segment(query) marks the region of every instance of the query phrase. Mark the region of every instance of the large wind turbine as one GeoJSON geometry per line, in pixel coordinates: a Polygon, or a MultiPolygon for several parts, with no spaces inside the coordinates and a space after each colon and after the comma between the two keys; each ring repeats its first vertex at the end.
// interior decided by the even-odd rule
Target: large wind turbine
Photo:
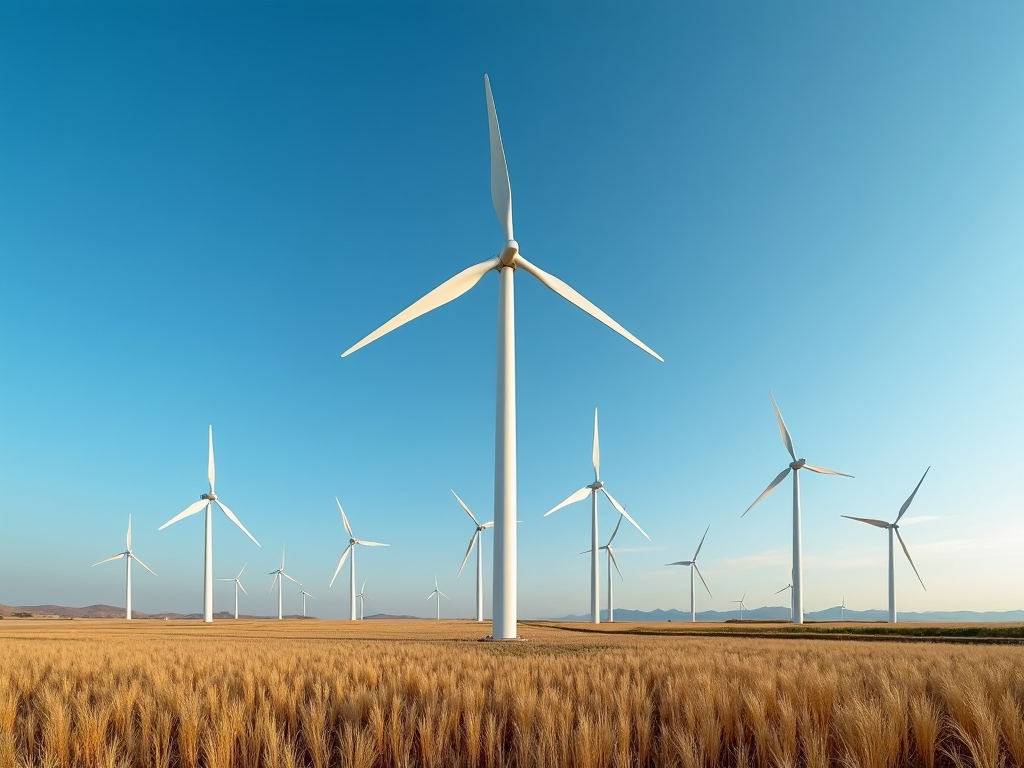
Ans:
{"type": "Polygon", "coordinates": [[[677,565],[690,567],[690,593],[691,623],[695,623],[695,594],[694,571],[696,571],[709,595],[713,597],[704,579],[697,566],[697,557],[701,549],[710,527],[708,526],[697,548],[693,557],[690,561],[680,561],[666,565],[673,566],[677,565]]]}
{"type": "Polygon", "coordinates": [[[439,590],[439,588],[436,575],[435,576],[435,590],[430,593],[427,598],[428,602],[432,598],[436,598],[437,602],[437,620],[440,620],[440,598],[443,597],[450,600],[449,597],[439,590]]]}
{"type": "Polygon", "coordinates": [[[793,472],[793,550],[792,555],[793,563],[792,570],[794,623],[803,624],[802,562],[801,517],[799,481],[799,470],[806,469],[816,473],[850,477],[854,476],[833,470],[808,464],[804,458],[797,460],[792,440],[773,396],[770,390],[770,394],[777,419],[783,443],[793,460],[785,470],[779,474],[741,516],[745,515],[780,484],[791,471],[793,472]]]}
{"type": "Polygon", "coordinates": [[[477,575],[476,598],[476,621],[483,622],[483,599],[482,532],[486,529],[495,526],[493,521],[480,524],[468,507],[452,489],[454,496],[476,526],[476,530],[471,537],[467,550],[458,575],[462,572],[475,543],[477,547],[477,575]]]}
{"type": "MultiPolygon", "coordinates": [[[[526,260],[519,251],[519,245],[513,238],[512,202],[508,172],[489,80],[485,74],[485,91],[488,111],[491,167],[491,197],[497,215],[507,238],[498,255],[462,271],[417,301],[343,353],[344,357],[406,323],[457,298],[469,290],[490,270],[499,271],[497,396],[496,405],[494,514],[495,522],[492,637],[496,639],[513,639],[517,637],[516,456],[515,340],[513,279],[516,269],[523,269],[553,291],[609,327],[659,360],[663,359],[567,284],[526,260]]],[[[423,259],[422,248],[415,258],[423,259]]]]}
{"type": "Polygon", "coordinates": [[[339,561],[337,568],[329,586],[332,586],[345,561],[351,552],[352,559],[350,565],[350,620],[355,621],[357,617],[356,604],[355,575],[355,546],[359,545],[375,547],[382,546],[389,546],[388,544],[366,541],[355,538],[348,520],[339,501],[336,496],[336,502],[341,513],[344,526],[350,537],[350,541],[339,561]]]}
{"type": "Polygon", "coordinates": [[[189,506],[158,529],[162,530],[182,519],[205,509],[204,608],[204,622],[212,622],[213,608],[212,578],[213,565],[212,542],[212,506],[215,502],[228,518],[233,522],[259,547],[259,542],[252,536],[235,515],[215,494],[215,469],[212,424],[209,429],[208,478],[210,488],[209,493],[201,494],[200,500],[189,506]]]}
{"type": "Polygon", "coordinates": [[[248,597],[248,595],[241,583],[240,578],[242,573],[247,565],[246,563],[235,578],[220,578],[216,580],[229,581],[234,582],[234,590],[235,604],[234,617],[237,621],[239,612],[238,605],[238,590],[241,589],[248,597]]]}
{"type": "Polygon", "coordinates": [[[301,586],[303,584],[284,572],[285,562],[285,551],[283,547],[282,552],[282,562],[280,568],[267,575],[274,575],[275,577],[270,588],[271,593],[276,585],[278,588],[278,620],[283,619],[283,578],[286,578],[301,586]]]}
{"type": "Polygon", "coordinates": [[[619,513],[649,540],[651,539],[630,516],[622,505],[609,494],[600,478],[600,455],[598,431],[598,412],[595,408],[592,460],[595,477],[594,482],[580,489],[545,514],[547,516],[564,507],[582,500],[590,494],[592,502],[592,512],[591,585],[591,614],[593,623],[600,623],[599,608],[599,558],[597,500],[599,491],[604,494],[619,513]]]}
{"type": "Polygon", "coordinates": [[[300,593],[303,599],[303,605],[302,614],[305,619],[306,616],[306,597],[316,600],[315,596],[314,596],[303,589],[300,593]]]}
{"type": "Polygon", "coordinates": [[[926,471],[910,496],[904,503],[900,510],[896,519],[891,523],[876,519],[868,519],[843,515],[844,517],[888,530],[889,546],[889,579],[888,583],[889,589],[889,623],[897,623],[897,616],[895,598],[894,542],[893,537],[894,533],[923,588],[926,588],[910,556],[906,545],[899,532],[899,521],[908,509],[930,468],[930,466],[926,471]]]}
{"type": "Polygon", "coordinates": [[[131,561],[134,559],[148,571],[154,575],[157,575],[135,555],[132,550],[131,515],[129,516],[128,526],[126,538],[126,550],[99,562],[92,565],[92,567],[103,563],[122,558],[126,559],[126,620],[132,620],[131,595],[131,561]]]}

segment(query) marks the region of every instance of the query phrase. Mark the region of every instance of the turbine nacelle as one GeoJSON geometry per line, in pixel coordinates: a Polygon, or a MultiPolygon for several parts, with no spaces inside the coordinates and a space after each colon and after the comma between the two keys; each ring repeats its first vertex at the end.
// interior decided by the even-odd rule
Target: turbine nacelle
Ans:
{"type": "Polygon", "coordinates": [[[604,486],[603,481],[595,480],[595,482],[586,487],[594,491],[601,490],[604,486]]]}
{"type": "Polygon", "coordinates": [[[789,466],[790,469],[797,470],[802,469],[806,464],[806,459],[801,458],[801,459],[791,462],[789,466]]]}
{"type": "Polygon", "coordinates": [[[502,265],[506,267],[516,267],[515,260],[519,252],[519,244],[514,239],[510,239],[506,243],[498,257],[502,265]]]}
{"type": "Polygon", "coordinates": [[[211,491],[212,492],[200,494],[200,500],[216,501],[218,497],[215,493],[211,491]]]}

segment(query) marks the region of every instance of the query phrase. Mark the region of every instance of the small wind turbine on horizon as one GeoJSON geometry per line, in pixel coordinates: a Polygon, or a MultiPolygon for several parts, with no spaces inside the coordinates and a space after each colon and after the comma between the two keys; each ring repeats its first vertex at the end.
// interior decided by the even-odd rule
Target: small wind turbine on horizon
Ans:
{"type": "Polygon", "coordinates": [[[779,590],[775,593],[773,593],[777,595],[787,590],[790,590],[790,612],[791,610],[790,620],[792,621],[794,614],[794,602],[792,588],[793,590],[792,580],[788,585],[779,590]]]}
{"type": "Polygon", "coordinates": [[[599,576],[598,511],[597,499],[599,491],[605,495],[619,513],[650,541],[650,537],[646,533],[617,501],[608,492],[600,478],[600,454],[598,428],[598,411],[595,407],[592,459],[595,477],[594,482],[580,489],[546,513],[545,518],[562,508],[591,496],[592,504],[592,539],[591,558],[591,611],[592,623],[596,624],[600,623],[599,608],[599,576]]]}
{"type": "Polygon", "coordinates": [[[278,586],[278,620],[283,619],[283,578],[287,578],[300,586],[303,584],[284,572],[285,562],[285,550],[283,547],[282,552],[282,560],[280,568],[267,574],[276,576],[275,577],[270,588],[269,592],[273,592],[274,586],[278,586]]]}
{"type": "Polygon", "coordinates": [[[359,620],[363,620],[364,616],[365,586],[366,588],[367,579],[364,579],[364,582],[360,590],[355,597],[358,599],[358,608],[359,606],[358,614],[359,620]]]}
{"type": "Polygon", "coordinates": [[[215,502],[228,518],[237,526],[255,543],[260,546],[258,542],[229,508],[221,502],[215,492],[215,469],[212,424],[209,428],[208,477],[210,489],[208,493],[201,494],[200,500],[189,506],[158,529],[162,530],[182,519],[205,509],[204,601],[203,621],[208,623],[213,621],[213,596],[212,514],[213,505],[215,502]]]}
{"type": "Polygon", "coordinates": [[[131,598],[132,594],[131,569],[131,561],[134,559],[148,571],[156,577],[156,574],[132,552],[131,514],[129,517],[126,539],[126,550],[94,564],[92,567],[124,557],[126,561],[126,620],[132,620],[131,598]]]}
{"type": "MultiPolygon", "coordinates": [[[[611,545],[618,532],[621,523],[624,518],[620,513],[620,517],[614,530],[612,535],[606,544],[599,549],[607,550],[608,560],[606,568],[608,576],[608,622],[614,622],[613,580],[612,573],[612,566],[622,579],[623,577],[615,559],[613,550],[611,545]]],[[[589,554],[592,550],[586,550],[579,554],[589,554]]]]}
{"type": "Polygon", "coordinates": [[[344,563],[351,553],[352,559],[350,565],[350,620],[355,621],[357,616],[355,581],[355,547],[358,545],[374,547],[389,546],[388,544],[362,540],[355,538],[346,515],[337,497],[336,502],[342,517],[344,526],[351,539],[340,559],[334,575],[330,583],[329,589],[333,584],[344,563]]]}
{"type": "Polygon", "coordinates": [[[889,548],[888,573],[889,601],[889,623],[897,623],[897,616],[895,598],[895,579],[893,534],[894,533],[923,588],[927,591],[925,586],[913,562],[908,549],[899,532],[899,522],[908,509],[931,467],[928,467],[912,493],[902,506],[895,520],[891,523],[876,519],[870,519],[841,515],[844,517],[888,530],[889,548]]]}
{"type": "Polygon", "coordinates": [[[471,538],[464,559],[458,573],[459,577],[476,543],[477,549],[477,574],[476,597],[476,622],[484,622],[483,611],[483,577],[482,554],[482,532],[486,529],[495,526],[493,521],[481,524],[454,490],[450,489],[460,505],[477,527],[471,538]]]}
{"type": "Polygon", "coordinates": [[[802,557],[801,518],[799,475],[800,470],[806,469],[816,473],[852,477],[854,476],[834,470],[808,464],[804,458],[797,460],[792,440],[771,391],[770,392],[783,443],[793,460],[785,470],[779,474],[741,516],[745,516],[748,512],[775,489],[792,470],[793,474],[793,566],[792,571],[794,624],[803,624],[802,557]]]}
{"type": "Polygon", "coordinates": [[[845,621],[845,608],[846,610],[845,601],[845,595],[843,595],[841,606],[841,621],[845,621]]]}
{"type": "Polygon", "coordinates": [[[304,619],[306,616],[306,597],[316,600],[316,597],[304,590],[303,589],[300,593],[303,599],[302,608],[302,615],[304,619]]]}
{"type": "Polygon", "coordinates": [[[442,592],[440,591],[436,575],[435,576],[435,589],[428,595],[427,600],[428,601],[432,598],[436,598],[437,602],[437,613],[436,618],[440,621],[440,598],[443,597],[450,600],[450,598],[442,592]]]}
{"type": "Polygon", "coordinates": [[[740,600],[729,601],[733,603],[738,603],[740,612],[739,620],[742,621],[743,619],[743,613],[744,609],[749,610],[745,604],[745,597],[746,591],[744,591],[743,596],[740,600]]]}
{"type": "MultiPolygon", "coordinates": [[[[493,619],[492,638],[497,639],[513,639],[517,637],[517,566],[516,511],[517,505],[514,274],[518,268],[536,278],[547,287],[662,362],[661,357],[566,283],[529,262],[522,255],[513,234],[512,198],[508,171],[489,79],[485,73],[484,79],[489,127],[492,202],[506,238],[499,254],[464,270],[448,280],[342,353],[344,357],[406,323],[459,297],[475,286],[486,273],[495,270],[499,272],[497,394],[496,403],[494,513],[493,619]]],[[[415,257],[422,260],[424,253],[421,247],[415,257]]]]}
{"type": "Polygon", "coordinates": [[[238,594],[239,587],[248,597],[248,594],[245,590],[240,581],[241,575],[247,565],[247,562],[239,572],[237,576],[233,578],[222,578],[216,579],[222,581],[229,581],[234,582],[234,592],[235,604],[234,617],[237,621],[239,613],[238,594]]]}
{"type": "Polygon", "coordinates": [[[708,526],[697,548],[693,557],[690,561],[680,561],[673,563],[665,564],[669,566],[690,566],[690,593],[691,623],[695,623],[695,594],[694,571],[696,571],[709,595],[713,597],[704,579],[697,566],[697,557],[701,549],[710,527],[708,526]]]}

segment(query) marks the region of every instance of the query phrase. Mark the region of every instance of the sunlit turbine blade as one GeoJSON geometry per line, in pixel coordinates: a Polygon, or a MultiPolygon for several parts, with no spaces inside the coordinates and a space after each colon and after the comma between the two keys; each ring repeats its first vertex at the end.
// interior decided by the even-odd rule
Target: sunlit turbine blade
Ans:
{"type": "Polygon", "coordinates": [[[803,468],[820,474],[837,475],[853,478],[854,476],[849,474],[826,468],[812,465],[804,463],[803,468]]]}
{"type": "Polygon", "coordinates": [[[477,284],[484,274],[500,265],[500,259],[496,257],[470,267],[459,273],[414,303],[348,349],[340,356],[345,357],[404,324],[459,297],[477,284]]]}
{"type": "Polygon", "coordinates": [[[613,551],[608,547],[609,556],[611,561],[619,575],[621,580],[625,578],[622,575],[614,555],[613,551]]]}
{"type": "Polygon", "coordinates": [[[91,567],[94,567],[100,564],[125,557],[128,553],[122,552],[93,564],[91,567]]]}
{"type": "Polygon", "coordinates": [[[282,571],[281,575],[297,584],[302,585],[301,582],[300,582],[282,571]]]}
{"type": "Polygon", "coordinates": [[[364,591],[365,593],[365,587],[368,580],[368,577],[366,580],[365,578],[362,586],[360,590],[360,594],[361,596],[364,591]]]}
{"type": "Polygon", "coordinates": [[[777,476],[761,494],[746,510],[741,517],[745,516],[748,512],[775,489],[785,478],[789,473],[792,470],[788,467],[777,476]]]}
{"type": "Polygon", "coordinates": [[[488,112],[491,166],[491,188],[492,200],[496,214],[505,232],[506,240],[513,240],[512,203],[509,176],[495,107],[488,76],[485,73],[485,88],[488,112]]]}
{"type": "Polygon", "coordinates": [[[132,555],[127,555],[140,564],[144,568],[152,574],[156,576],[155,572],[151,569],[139,558],[134,554],[130,554],[132,555]]]}
{"type": "Polygon", "coordinates": [[[603,487],[600,489],[616,509],[623,516],[643,535],[650,541],[650,537],[632,518],[618,501],[613,498],[606,488],[603,487]]]}
{"type": "Polygon", "coordinates": [[[600,480],[600,474],[599,470],[600,466],[600,453],[598,427],[598,409],[595,407],[594,430],[594,434],[592,454],[592,462],[595,474],[595,481],[600,480]]]}
{"type": "Polygon", "coordinates": [[[365,546],[378,547],[382,547],[391,546],[388,544],[369,541],[360,540],[356,540],[357,544],[365,546]]]}
{"type": "Polygon", "coordinates": [[[348,556],[350,551],[354,545],[350,543],[346,548],[343,553],[340,559],[334,575],[330,583],[329,588],[332,586],[335,580],[346,560],[348,556]]]}
{"type": "Polygon", "coordinates": [[[453,494],[461,506],[464,510],[470,517],[474,523],[479,526],[479,523],[471,511],[468,507],[453,489],[450,489],[453,494]]]}
{"type": "Polygon", "coordinates": [[[131,541],[132,537],[131,532],[131,513],[129,516],[129,520],[126,538],[126,550],[131,552],[131,541]]]}
{"type": "Polygon", "coordinates": [[[445,598],[450,600],[450,598],[444,593],[439,591],[438,594],[445,598]]]}
{"type": "Polygon", "coordinates": [[[890,528],[890,524],[884,521],[876,519],[870,519],[841,515],[841,517],[858,521],[872,525],[881,528],[886,529],[890,528]]]}
{"type": "Polygon", "coordinates": [[[927,590],[913,562],[906,545],[901,536],[897,528],[895,531],[904,552],[923,588],[927,591],[927,590]]]}
{"type": "Polygon", "coordinates": [[[929,466],[912,493],[901,508],[897,517],[894,523],[898,523],[901,517],[902,517],[909,507],[925,478],[930,468],[929,466]]]}
{"type": "Polygon", "coordinates": [[[704,585],[710,597],[714,597],[713,596],[695,562],[692,565],[692,566],[696,572],[701,581],[704,585]]]}
{"type": "Polygon", "coordinates": [[[520,253],[516,257],[516,264],[535,277],[552,290],[645,351],[663,363],[663,358],[629,332],[605,313],[563,281],[529,262],[520,253]]]}
{"type": "Polygon", "coordinates": [[[247,562],[246,564],[244,564],[242,569],[239,572],[236,577],[236,579],[240,579],[240,577],[244,571],[246,566],[247,566],[247,562]]]}
{"type": "Polygon", "coordinates": [[[247,596],[249,595],[248,594],[241,582],[236,579],[238,586],[243,592],[247,596]]]}
{"type": "Polygon", "coordinates": [[[770,389],[770,395],[777,418],[781,436],[784,444],[794,461],[796,461],[796,456],[791,437],[786,426],[773,394],[770,389]]]}
{"type": "Polygon", "coordinates": [[[592,489],[588,486],[576,491],[569,497],[546,513],[544,516],[548,516],[560,509],[564,507],[582,500],[592,493],[592,489]]]}
{"type": "Polygon", "coordinates": [[[207,499],[202,499],[188,506],[188,507],[159,528],[158,530],[162,530],[182,519],[198,512],[206,507],[210,503],[207,499]]]}
{"type": "Polygon", "coordinates": [[[463,561],[458,573],[457,577],[460,576],[463,569],[471,553],[479,532],[475,531],[471,538],[463,561]]]}
{"type": "Polygon", "coordinates": [[[710,527],[708,526],[703,537],[702,538],[696,551],[692,559],[696,561],[710,527]]]}
{"type": "MultiPolygon", "coordinates": [[[[486,529],[487,528],[492,528],[494,525],[494,521],[489,521],[491,522],[483,523],[481,527],[486,529]]],[[[517,524],[523,522],[521,521],[516,520],[517,524]]]]}
{"type": "Polygon", "coordinates": [[[340,502],[336,496],[336,502],[339,508],[343,521],[344,527],[351,538],[353,536],[351,528],[340,502]]]}
{"type": "Polygon", "coordinates": [[[230,520],[234,523],[258,546],[260,546],[260,544],[244,526],[230,509],[218,499],[216,503],[222,510],[230,520]]]}
{"type": "Polygon", "coordinates": [[[621,515],[614,530],[612,535],[608,541],[606,547],[611,545],[614,539],[617,534],[623,520],[625,518],[621,515]]]}
{"type": "Polygon", "coordinates": [[[275,578],[272,582],[272,584],[268,593],[268,594],[272,593],[274,588],[277,584],[280,578],[280,573],[276,571],[270,573],[275,574],[275,578]]]}
{"type": "Polygon", "coordinates": [[[210,493],[214,493],[215,485],[215,470],[214,451],[212,433],[212,424],[209,427],[209,442],[208,465],[208,479],[210,487],[210,493]]]}

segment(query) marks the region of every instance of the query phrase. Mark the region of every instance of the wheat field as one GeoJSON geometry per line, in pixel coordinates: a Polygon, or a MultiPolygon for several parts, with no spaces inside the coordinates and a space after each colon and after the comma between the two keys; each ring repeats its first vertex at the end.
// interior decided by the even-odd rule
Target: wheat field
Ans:
{"type": "Polygon", "coordinates": [[[524,643],[476,643],[489,626],[469,622],[373,621],[359,623],[307,621],[137,622],[0,621],[0,766],[155,766],[161,768],[440,766],[466,767],[789,766],[868,768],[907,766],[1024,766],[1024,651],[1021,647],[687,636],[644,636],[566,631],[555,626],[523,625],[524,643]]]}

